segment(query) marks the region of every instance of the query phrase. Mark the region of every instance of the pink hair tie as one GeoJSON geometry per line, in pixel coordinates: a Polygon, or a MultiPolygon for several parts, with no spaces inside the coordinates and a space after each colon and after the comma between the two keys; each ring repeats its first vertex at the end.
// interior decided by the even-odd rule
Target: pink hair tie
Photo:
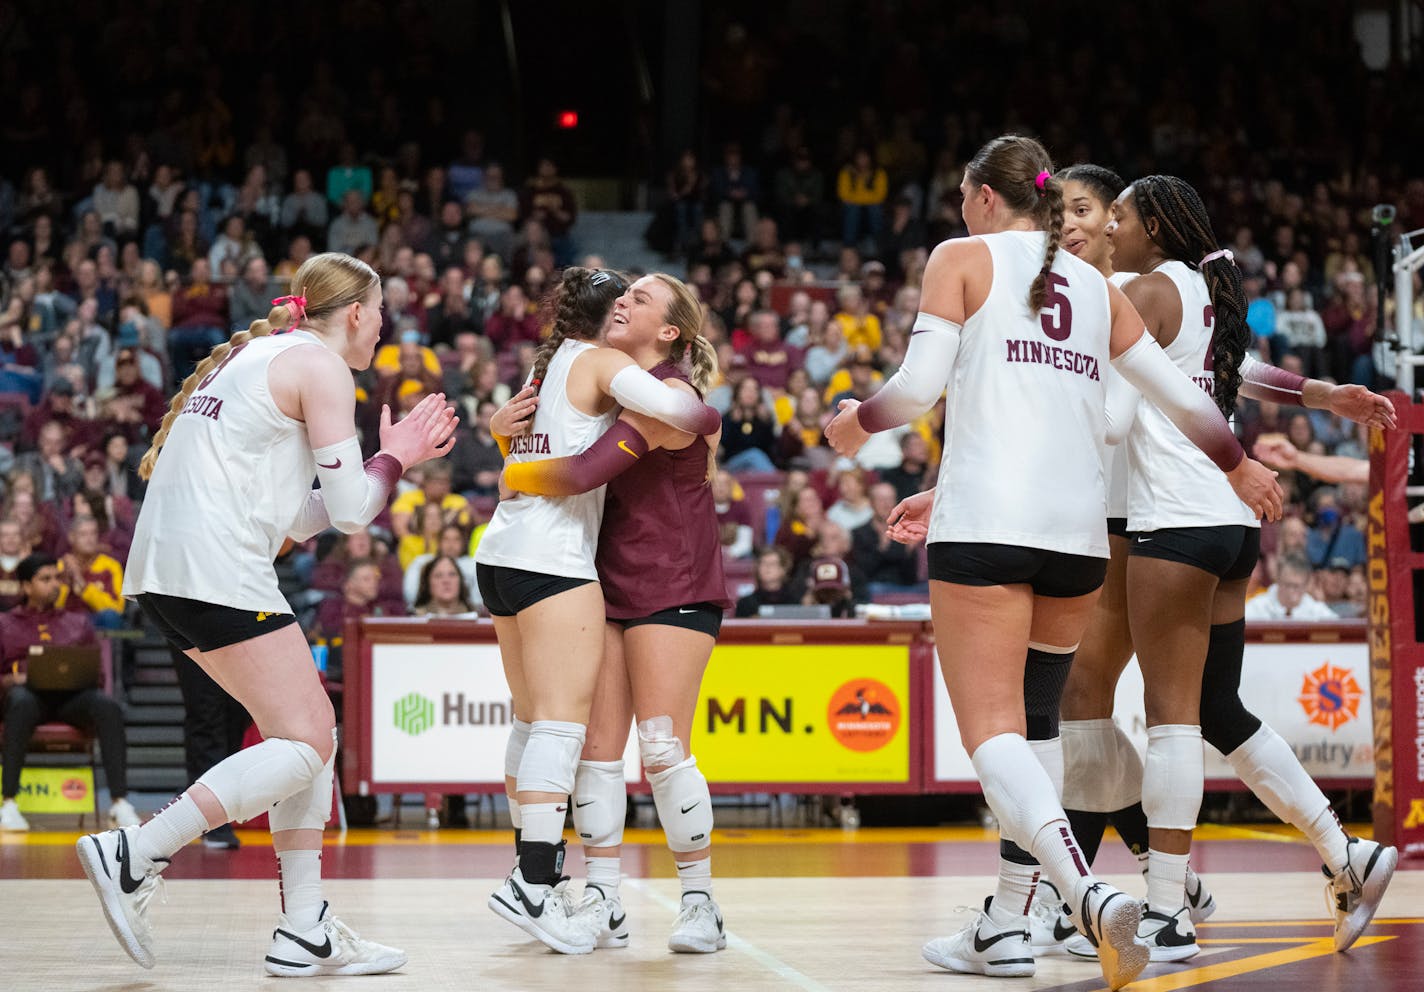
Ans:
{"type": "Polygon", "coordinates": [[[1209,263],[1218,259],[1223,258],[1234,264],[1234,253],[1229,249],[1220,249],[1205,255],[1198,264],[1199,269],[1209,263]]]}
{"type": "Polygon", "coordinates": [[[289,295],[276,298],[271,301],[273,306],[285,306],[294,313],[292,324],[283,330],[288,331],[295,330],[302,320],[305,319],[307,302],[305,297],[301,295],[289,295]]]}
{"type": "Polygon", "coordinates": [[[1041,196],[1046,192],[1046,185],[1051,175],[1048,170],[1043,170],[1036,176],[1035,184],[1041,196]]]}

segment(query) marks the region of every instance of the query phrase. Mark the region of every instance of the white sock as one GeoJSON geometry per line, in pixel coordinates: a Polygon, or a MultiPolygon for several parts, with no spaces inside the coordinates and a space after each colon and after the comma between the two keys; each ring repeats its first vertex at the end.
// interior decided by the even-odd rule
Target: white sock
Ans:
{"type": "Polygon", "coordinates": [[[1300,829],[1311,841],[1332,873],[1338,872],[1346,865],[1348,837],[1323,793],[1301,765],[1293,750],[1272,728],[1263,724],[1254,735],[1226,757],[1237,774],[1261,801],[1280,819],[1300,829]]]}
{"type": "Polygon", "coordinates": [[[1026,918],[1041,869],[1039,865],[1024,865],[1001,857],[997,887],[989,908],[989,915],[995,924],[1003,927],[1022,922],[1026,918]]]}
{"type": "Polygon", "coordinates": [[[675,862],[681,887],[683,901],[700,902],[712,897],[711,857],[702,859],[675,862]]]}
{"type": "Polygon", "coordinates": [[[1072,833],[1068,821],[1064,818],[1050,821],[1036,833],[1029,852],[1040,862],[1042,875],[1051,880],[1056,888],[1070,906],[1078,906],[1089,886],[1096,881],[1072,833]]]}
{"type": "Polygon", "coordinates": [[[277,853],[279,880],[282,909],[293,929],[299,933],[311,929],[318,921],[324,902],[322,892],[321,865],[321,850],[292,850],[277,853]]]}
{"type": "Polygon", "coordinates": [[[1185,894],[1186,876],[1189,854],[1172,854],[1151,850],[1149,854],[1149,865],[1147,873],[1147,900],[1150,910],[1168,915],[1174,914],[1185,905],[1185,894]]]}
{"type": "Polygon", "coordinates": [[[206,817],[186,791],[140,827],[134,847],[135,853],[150,863],[170,859],[177,851],[202,835],[208,828],[206,817]]]}
{"type": "Polygon", "coordinates": [[[621,879],[621,857],[585,857],[587,883],[599,886],[608,897],[617,896],[621,879]]]}
{"type": "Polygon", "coordinates": [[[511,796],[507,798],[512,829],[521,830],[523,824],[520,804],[516,799],[511,796]]]}
{"type": "Polygon", "coordinates": [[[568,803],[544,803],[524,804],[520,805],[520,814],[523,826],[521,836],[522,842],[539,842],[551,844],[558,844],[562,838],[568,803]]]}

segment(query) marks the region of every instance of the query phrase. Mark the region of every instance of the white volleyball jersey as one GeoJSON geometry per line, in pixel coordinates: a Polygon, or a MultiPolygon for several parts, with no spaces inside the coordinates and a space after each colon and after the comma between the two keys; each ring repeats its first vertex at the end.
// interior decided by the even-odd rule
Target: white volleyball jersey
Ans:
{"type": "Polygon", "coordinates": [[[984,304],[964,325],[948,388],[944,449],[928,537],[929,542],[998,543],[1099,557],[1108,557],[1103,479],[1099,452],[1105,433],[1103,374],[1109,360],[1110,308],[1106,282],[1097,270],[1065,251],[1058,252],[1050,273],[1050,293],[1041,313],[1028,310],[1027,294],[1042,265],[1046,233],[1010,231],[981,236],[993,259],[992,285],[984,304]]]}
{"type": "MultiPolygon", "coordinates": [[[[501,501],[476,551],[476,562],[560,576],[598,580],[594,562],[605,497],[605,486],[585,493],[562,497],[524,495],[501,501]]],[[[603,415],[591,416],[576,409],[567,397],[566,382],[575,358],[595,345],[566,339],[550,361],[539,394],[540,400],[529,435],[511,439],[510,462],[525,462],[581,454],[609,429],[619,413],[617,406],[603,415]]]]}
{"type": "Polygon", "coordinates": [[[276,406],[268,382],[269,365],[276,356],[298,345],[322,345],[307,331],[258,337],[232,350],[226,360],[200,382],[175,421],[160,453],[142,505],[124,577],[123,594],[158,593],[258,612],[291,613],[291,608],[279,590],[274,561],[298,513],[312,489],[316,471],[305,424],[288,417],[276,406]]]}
{"type": "MultiPolygon", "coordinates": [[[[1126,442],[1129,461],[1129,530],[1142,533],[1167,528],[1233,525],[1260,526],[1253,513],[1236,495],[1223,472],[1179,431],[1166,415],[1144,397],[1126,442]]],[[[1164,349],[1170,359],[1208,394],[1214,393],[1211,348],[1215,319],[1204,277],[1180,261],[1168,261],[1153,271],[1167,275],[1176,287],[1182,303],[1182,325],[1177,337],[1164,349]]]]}
{"type": "MultiPolygon", "coordinates": [[[[1107,519],[1122,519],[1128,517],[1128,464],[1126,438],[1114,445],[1104,444],[1101,451],[1106,493],[1107,519]]],[[[1136,277],[1137,273],[1119,272],[1107,278],[1114,286],[1121,288],[1136,277]]],[[[1109,365],[1103,369],[1105,388],[1121,376],[1109,365]]],[[[1123,388],[1133,388],[1124,384],[1123,388]]]]}

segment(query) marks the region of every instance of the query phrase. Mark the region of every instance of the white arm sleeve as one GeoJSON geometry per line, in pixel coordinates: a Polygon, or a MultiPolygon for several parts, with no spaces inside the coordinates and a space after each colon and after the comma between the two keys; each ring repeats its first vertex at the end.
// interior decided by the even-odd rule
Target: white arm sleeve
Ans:
{"type": "Polygon", "coordinates": [[[875,433],[906,424],[931,409],[947,389],[959,346],[962,325],[932,314],[920,312],[913,327],[905,357],[898,371],[875,395],[860,405],[857,411],[857,418],[862,429],[875,433]]]}
{"type": "Polygon", "coordinates": [[[1154,339],[1145,332],[1137,343],[1112,361],[1113,367],[1145,397],[1159,408],[1185,436],[1225,472],[1233,470],[1246,455],[1225,419],[1207,394],[1174,365],[1154,339]]]}
{"type": "Polygon", "coordinates": [[[1127,435],[1134,423],[1141,394],[1121,375],[1110,365],[1104,371],[1106,430],[1106,442],[1111,445],[1119,445],[1127,435]]]}
{"type": "Polygon", "coordinates": [[[359,445],[354,435],[345,440],[314,451],[322,499],[332,525],[344,533],[351,533],[364,527],[380,513],[403,472],[402,464],[392,455],[380,452],[363,465],[359,445]]]}
{"type": "Polygon", "coordinates": [[[332,523],[321,492],[315,489],[309,495],[288,531],[288,537],[297,543],[301,543],[331,527],[332,523]]]}
{"type": "Polygon", "coordinates": [[[680,430],[699,435],[714,434],[721,426],[721,416],[690,393],[669,387],[647,372],[636,366],[628,366],[616,373],[610,381],[609,392],[624,408],[656,419],[680,430]]]}

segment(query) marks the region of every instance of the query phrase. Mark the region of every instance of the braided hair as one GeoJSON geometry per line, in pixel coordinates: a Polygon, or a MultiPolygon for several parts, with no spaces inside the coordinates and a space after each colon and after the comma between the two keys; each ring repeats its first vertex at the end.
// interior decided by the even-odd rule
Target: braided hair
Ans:
{"type": "Polygon", "coordinates": [[[622,274],[612,270],[572,266],[563,270],[562,278],[543,304],[543,322],[550,326],[550,332],[537,349],[530,382],[537,392],[544,378],[550,361],[566,339],[591,340],[597,338],[616,299],[626,291],[629,282],[622,274]]]}
{"type": "Polygon", "coordinates": [[[1200,271],[1206,283],[1214,313],[1214,327],[1211,346],[1212,366],[1215,379],[1213,396],[1223,415],[1229,417],[1233,414],[1241,381],[1239,367],[1251,342],[1251,333],[1246,320],[1247,302],[1240,273],[1231,259],[1221,256],[1202,265],[1200,261],[1217,251],[1218,243],[1205,207],[1194,188],[1182,179],[1173,176],[1151,175],[1137,180],[1132,184],[1134,204],[1152,241],[1170,259],[1183,262],[1191,269],[1200,271]],[[1149,218],[1157,221],[1156,235],[1152,234],[1149,218]]]}
{"type": "Polygon", "coordinates": [[[1061,244],[1064,209],[1061,180],[1052,176],[1053,164],[1045,148],[1035,139],[1017,135],[1005,135],[989,141],[969,163],[966,170],[972,183],[991,187],[1014,213],[1031,218],[1047,235],[1044,261],[1030,288],[1027,303],[1034,314],[1043,308],[1047,295],[1047,278],[1061,244]]]}

